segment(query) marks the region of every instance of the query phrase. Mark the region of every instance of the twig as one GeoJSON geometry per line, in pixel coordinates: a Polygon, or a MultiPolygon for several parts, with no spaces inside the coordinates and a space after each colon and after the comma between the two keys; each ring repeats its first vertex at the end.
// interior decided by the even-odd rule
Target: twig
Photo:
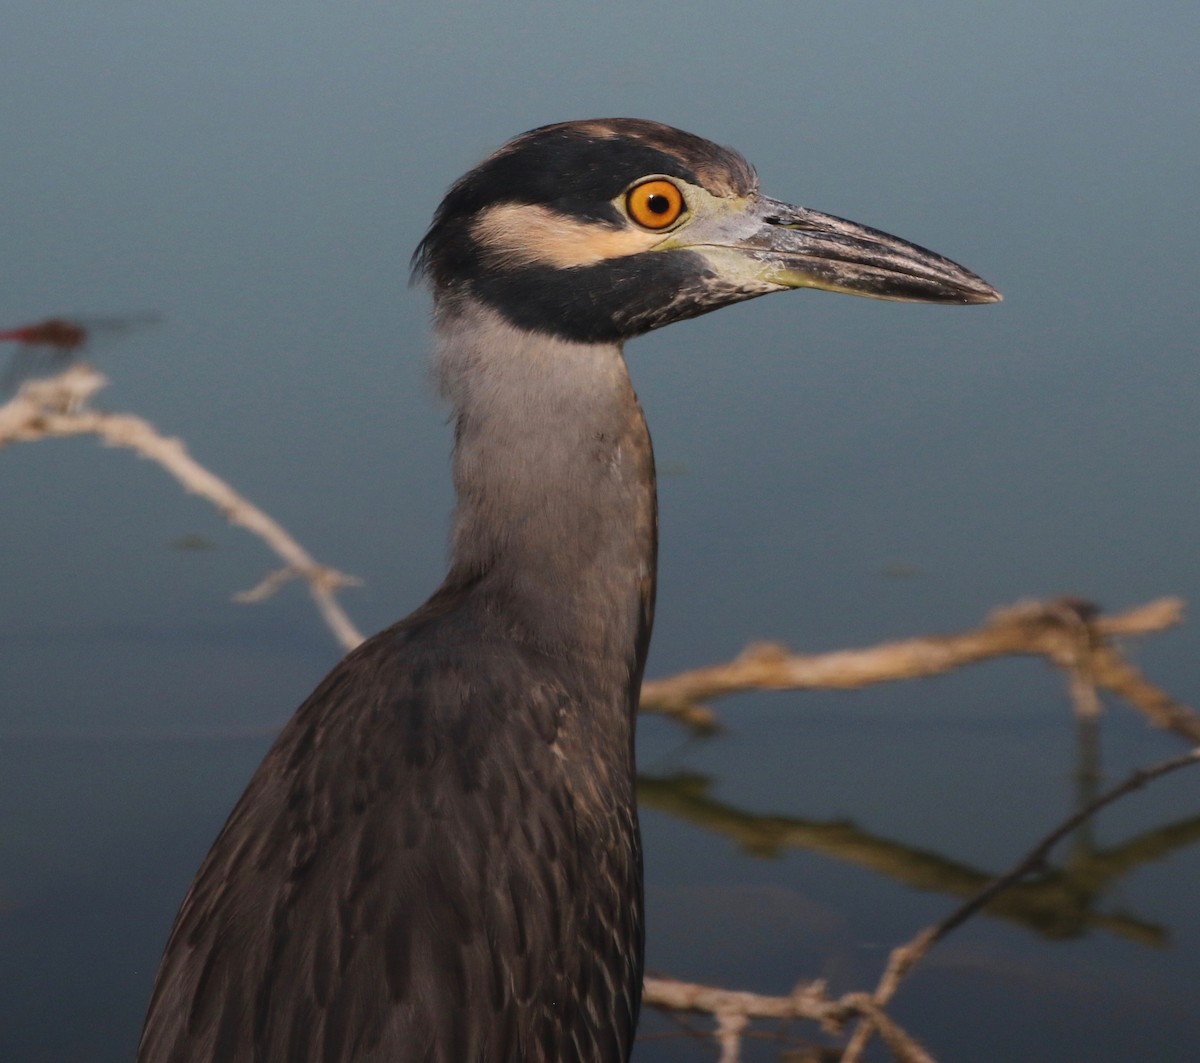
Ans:
{"type": "Polygon", "coordinates": [[[715,1016],[735,1014],[748,1018],[805,1019],[817,1022],[831,1032],[839,1030],[854,1010],[828,996],[823,981],[801,982],[789,996],[768,996],[749,992],[735,991],[659,977],[647,977],[644,982],[643,1004],[678,1012],[691,1012],[715,1016]]]}
{"type": "Polygon", "coordinates": [[[874,994],[850,993],[836,999],[830,998],[822,981],[800,983],[789,997],[775,997],[723,989],[657,977],[646,977],[643,1000],[646,1005],[676,1012],[691,1012],[713,1016],[717,1024],[714,1034],[722,1048],[722,1061],[737,1061],[741,1039],[751,1018],[802,1019],[817,1022],[827,1033],[838,1034],[849,1020],[859,1019],[841,1057],[843,1063],[859,1063],[871,1037],[877,1033],[900,1063],[934,1063],[931,1056],[884,1011],[904,978],[932,946],[992,901],[996,896],[1045,864],[1052,848],[1105,807],[1154,780],[1200,761],[1200,745],[1183,754],[1137,771],[1071,815],[1035,844],[1010,870],[993,879],[934,926],[926,928],[907,943],[894,949],[874,994]]]}
{"type": "Polygon", "coordinates": [[[640,710],[668,714],[693,727],[711,728],[716,718],[704,701],[751,689],[850,689],[887,681],[928,677],[992,658],[1011,655],[1038,655],[1074,674],[1085,668],[1088,680],[1126,698],[1155,725],[1173,730],[1193,743],[1200,742],[1200,717],[1146,680],[1110,643],[1114,638],[1155,632],[1182,622],[1183,604],[1178,598],[1163,598],[1110,617],[1099,616],[1093,606],[1073,599],[1020,603],[993,612],[981,627],[955,635],[929,636],[881,644],[873,647],[814,655],[793,654],[778,645],[752,645],[730,663],[687,671],[673,677],[644,682],[640,710]]]}
{"type": "Polygon", "coordinates": [[[863,1017],[841,1058],[841,1063],[856,1063],[862,1053],[856,1042],[860,1031],[867,1028],[879,1034],[895,1058],[902,1063],[936,1063],[933,1059],[914,1038],[899,1027],[891,1017],[868,994],[851,994],[843,999],[854,1007],[863,1017]]]}
{"type": "MultiPolygon", "coordinates": [[[[1134,772],[1123,781],[1105,792],[1067,818],[1039,841],[1008,871],[998,876],[936,924],[923,930],[907,943],[894,949],[872,999],[880,1009],[891,1000],[903,979],[934,945],[984,907],[1000,893],[1044,865],[1053,847],[1101,810],[1126,795],[1142,788],[1155,779],[1200,761],[1200,745],[1188,752],[1134,772]]],[[[847,1048],[843,1063],[855,1063],[877,1023],[875,1017],[868,1017],[859,1024],[847,1048]]]]}
{"type": "MultiPolygon", "coordinates": [[[[321,615],[340,644],[349,651],[362,641],[362,636],[335,598],[336,589],[358,582],[328,566],[318,563],[280,524],[191,457],[180,440],[163,436],[148,422],[134,415],[105,413],[89,408],[90,398],[108,382],[90,366],[80,363],[51,378],[31,381],[22,386],[15,397],[0,408],[0,446],[15,442],[30,442],[46,438],[96,434],[106,445],[127,448],[159,465],[177,479],[185,489],[206,499],[225,515],[227,519],[259,536],[287,565],[286,573],[304,578],[321,615]]],[[[248,594],[264,596],[263,588],[274,576],[248,594]]]]}
{"type": "Polygon", "coordinates": [[[720,1063],[740,1063],[740,1054],[741,1036],[749,1021],[746,1015],[737,1011],[723,1011],[716,1014],[717,1026],[713,1036],[721,1048],[720,1063]]]}
{"type": "MultiPolygon", "coordinates": [[[[1135,770],[1122,782],[1100,795],[1066,819],[1042,839],[1009,871],[999,876],[952,912],[929,931],[925,949],[959,926],[1003,890],[1044,865],[1048,854],[1056,844],[1101,810],[1127,794],[1143,788],[1151,781],[1200,761],[1200,745],[1187,752],[1147,768],[1135,770]]],[[[894,989],[889,991],[884,1001],[891,996],[894,989]]]]}
{"type": "Polygon", "coordinates": [[[851,993],[835,1000],[826,995],[824,983],[819,981],[800,983],[789,997],[777,997],[721,989],[663,978],[645,979],[643,1001],[646,1005],[676,1012],[690,1012],[711,1015],[718,1023],[713,1035],[722,1047],[722,1063],[737,1061],[740,1048],[740,1039],[750,1019],[804,1019],[818,1022],[827,1033],[840,1033],[846,1022],[856,1016],[875,1025],[895,1057],[903,1063],[934,1063],[913,1037],[882,1012],[882,1008],[869,993],[851,993]]]}

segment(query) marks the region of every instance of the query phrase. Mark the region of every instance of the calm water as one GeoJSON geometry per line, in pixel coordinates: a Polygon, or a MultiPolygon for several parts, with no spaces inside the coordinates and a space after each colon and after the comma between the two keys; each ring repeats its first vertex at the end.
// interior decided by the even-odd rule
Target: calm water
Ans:
{"type": "MultiPolygon", "coordinates": [[[[1006,293],[1001,307],[949,311],[803,293],[754,302],[645,338],[627,351],[663,469],[661,604],[649,671],[656,676],[726,658],[764,637],[812,651],[972,626],[997,604],[1074,592],[1116,609],[1169,593],[1200,602],[1197,333],[1200,8],[1182,4],[957,5],[690,5],[665,15],[639,6],[443,5],[208,4],[188,12],[137,2],[96,7],[15,0],[0,33],[1,329],[54,314],[160,314],[162,322],[96,345],[92,358],[113,380],[101,404],[146,415],[288,526],[320,558],[366,581],[343,600],[361,628],[375,630],[416,606],[440,578],[449,508],[448,426],[426,380],[426,294],[406,287],[408,259],[445,185],[506,137],[549,120],[609,114],[654,116],[738,147],[758,166],[767,193],[885,228],[962,260],[1006,293]]],[[[0,1059],[20,1063],[130,1060],[160,949],[190,876],[277,728],[338,655],[298,587],[254,608],[229,602],[274,565],[265,551],[147,464],[83,440],[6,448],[0,467],[0,1059]]],[[[1074,806],[1080,764],[1062,681],[1037,662],[1015,660],[928,682],[843,694],[752,694],[720,704],[726,733],[702,742],[657,719],[640,727],[651,967],[679,977],[774,993],[819,974],[837,991],[874,986],[889,949],[955,905],[954,884],[1003,868],[1074,806]],[[916,889],[902,850],[933,855],[942,875],[916,889]],[[833,824],[853,824],[855,859],[826,845],[833,824]]],[[[1181,774],[1112,809],[1055,859],[1075,862],[1048,918],[977,918],[941,945],[897,997],[894,1014],[942,1060],[1187,1060],[1199,1032],[1200,775],[1181,774]]],[[[1182,748],[1117,704],[1102,723],[1102,767],[1109,780],[1182,748]]],[[[1131,647],[1142,670],[1184,702],[1200,702],[1194,626],[1131,647]]],[[[638,1061],[713,1059],[712,1046],[649,1014],[638,1061]]],[[[748,1058],[778,1059],[780,1043],[757,1042],[748,1058]]]]}

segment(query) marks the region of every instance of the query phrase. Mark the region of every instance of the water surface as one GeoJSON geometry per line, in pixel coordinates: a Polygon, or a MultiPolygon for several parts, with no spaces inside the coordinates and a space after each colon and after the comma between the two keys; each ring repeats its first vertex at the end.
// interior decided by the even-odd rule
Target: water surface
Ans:
{"type": "MultiPolygon", "coordinates": [[[[804,292],[739,306],[638,341],[627,352],[663,468],[660,607],[649,671],[658,675],[727,658],[764,637],[811,652],[972,626],[997,604],[1072,592],[1116,609],[1168,593],[1199,601],[1196,335],[1198,134],[1194,53],[1200,11],[1183,4],[852,5],[698,4],[663,15],[640,6],[212,4],[183,11],[137,2],[95,8],[19,1],[7,5],[0,50],[2,172],[0,328],[56,314],[160,314],[162,321],[91,352],[112,383],[101,404],[145,415],[289,527],[317,557],[365,580],[344,602],[365,631],[413,609],[440,579],[449,509],[449,427],[426,379],[427,296],[406,286],[409,256],[446,185],[509,135],[548,121],[614,113],[660,118],[743,150],[770,194],[888,229],[965,262],[1005,292],[999,308],[906,307],[804,292]]],[[[299,587],[254,608],[230,603],[275,564],[261,546],[132,456],[79,440],[5,448],[0,459],[0,1058],[20,1063],[130,1060],[160,950],[189,878],[278,726],[336,660],[338,652],[299,587]]],[[[951,893],[809,845],[761,843],[762,816],[789,839],[848,823],[876,848],[913,850],[975,875],[1001,870],[1074,806],[1079,751],[1062,681],[1038,662],[1017,660],[927,682],[850,693],[744,695],[721,704],[724,734],[698,742],[659,718],[640,726],[651,968],[683,978],[776,994],[817,975],[837,991],[873,986],[889,949],[958,903],[951,893]]],[[[1196,1027],[1200,777],[1181,774],[1114,808],[1064,852],[1093,861],[1150,838],[1154,859],[1133,860],[1054,931],[1007,917],[977,918],[938,948],[897,998],[894,1014],[942,1060],[1187,1060],[1196,1027]]],[[[1109,780],[1182,747],[1115,704],[1102,723],[1102,767],[1109,780]]],[[[1183,701],[1200,701],[1194,627],[1134,646],[1137,665],[1183,701]]],[[[638,1060],[713,1060],[714,1047],[649,1014],[638,1060]]],[[[763,1041],[747,1057],[777,1060],[782,1045],[763,1041]]]]}

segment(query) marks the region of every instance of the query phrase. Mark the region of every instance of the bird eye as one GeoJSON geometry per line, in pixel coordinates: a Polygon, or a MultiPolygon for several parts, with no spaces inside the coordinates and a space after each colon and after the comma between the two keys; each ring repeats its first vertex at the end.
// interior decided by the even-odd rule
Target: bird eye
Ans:
{"type": "Polygon", "coordinates": [[[682,193],[676,185],[666,179],[656,178],[640,183],[626,194],[626,209],[629,216],[641,226],[654,230],[664,229],[677,221],[684,211],[685,204],[682,193]]]}

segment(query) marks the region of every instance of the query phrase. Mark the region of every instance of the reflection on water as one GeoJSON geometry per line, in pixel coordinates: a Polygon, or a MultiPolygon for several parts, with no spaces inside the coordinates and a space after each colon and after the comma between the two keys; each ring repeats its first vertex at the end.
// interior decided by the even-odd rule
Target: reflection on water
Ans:
{"type": "MultiPolygon", "coordinates": [[[[975,869],[951,858],[876,836],[848,821],[824,822],[744,811],[709,797],[712,779],[696,774],[680,774],[668,777],[639,776],[639,800],[642,806],[659,810],[734,840],[747,855],[776,858],[786,849],[803,849],[863,867],[911,888],[964,899],[975,895],[1000,872],[975,869]]],[[[1200,842],[1199,816],[1167,823],[1118,844],[1101,849],[1092,842],[1090,825],[1081,827],[1061,865],[1044,867],[1030,880],[1009,887],[983,909],[989,915],[1019,924],[1047,938],[1068,938],[1093,930],[1104,930],[1140,944],[1161,947],[1169,942],[1169,929],[1128,912],[1097,912],[1098,904],[1119,889],[1120,882],[1143,865],[1200,842]]]]}

